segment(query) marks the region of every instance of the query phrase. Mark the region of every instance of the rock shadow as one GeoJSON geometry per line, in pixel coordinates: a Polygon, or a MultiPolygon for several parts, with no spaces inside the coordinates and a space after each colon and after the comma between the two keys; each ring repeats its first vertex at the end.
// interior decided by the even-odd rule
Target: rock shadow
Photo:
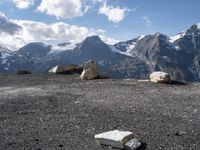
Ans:
{"type": "Polygon", "coordinates": [[[146,150],[147,148],[147,143],[146,142],[142,142],[140,147],[136,149],[139,150],[146,150]]]}
{"type": "Polygon", "coordinates": [[[181,81],[172,80],[170,84],[175,85],[186,85],[186,83],[181,81]]]}

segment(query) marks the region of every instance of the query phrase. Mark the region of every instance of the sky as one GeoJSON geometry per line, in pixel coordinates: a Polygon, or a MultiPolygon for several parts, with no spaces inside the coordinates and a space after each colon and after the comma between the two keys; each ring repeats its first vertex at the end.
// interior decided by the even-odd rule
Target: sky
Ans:
{"type": "Polygon", "coordinates": [[[30,42],[43,42],[47,44],[53,44],[65,42],[80,42],[88,36],[99,35],[106,43],[113,44],[119,41],[124,41],[132,39],[141,35],[151,34],[156,32],[160,32],[170,36],[174,35],[189,28],[192,25],[200,22],[200,16],[199,12],[200,0],[0,0],[0,44],[11,49],[16,49],[21,47],[30,42]]]}

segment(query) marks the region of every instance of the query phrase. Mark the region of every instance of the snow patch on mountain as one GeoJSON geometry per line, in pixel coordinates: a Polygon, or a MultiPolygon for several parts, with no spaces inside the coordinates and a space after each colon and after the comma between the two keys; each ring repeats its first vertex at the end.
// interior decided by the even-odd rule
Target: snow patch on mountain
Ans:
{"type": "Polygon", "coordinates": [[[77,45],[78,44],[74,43],[69,42],[69,43],[58,44],[54,45],[51,46],[51,51],[47,54],[57,53],[62,52],[68,50],[73,50],[77,45]]]}
{"type": "Polygon", "coordinates": [[[173,43],[179,39],[185,36],[186,32],[182,32],[178,34],[172,37],[171,36],[169,41],[172,43],[173,43]]]}
{"type": "Polygon", "coordinates": [[[138,37],[138,40],[140,40],[144,38],[145,36],[146,35],[142,35],[138,37]]]}
{"type": "Polygon", "coordinates": [[[1,54],[2,64],[5,64],[7,62],[8,58],[8,57],[12,56],[10,54],[3,52],[1,54]]]}
{"type": "Polygon", "coordinates": [[[129,43],[126,49],[128,50],[126,51],[129,55],[130,53],[135,47],[137,43],[136,42],[132,42],[130,45],[129,43]]]}
{"type": "Polygon", "coordinates": [[[200,29],[200,23],[198,23],[196,24],[198,29],[200,29]]]}
{"type": "Polygon", "coordinates": [[[69,44],[64,45],[66,46],[53,45],[51,48],[52,50],[59,51],[71,50],[75,48],[77,45],[75,43],[71,43],[69,44]]]}
{"type": "Polygon", "coordinates": [[[134,57],[132,55],[126,52],[123,52],[115,47],[115,46],[110,45],[110,49],[114,52],[122,54],[127,56],[134,57]]]}

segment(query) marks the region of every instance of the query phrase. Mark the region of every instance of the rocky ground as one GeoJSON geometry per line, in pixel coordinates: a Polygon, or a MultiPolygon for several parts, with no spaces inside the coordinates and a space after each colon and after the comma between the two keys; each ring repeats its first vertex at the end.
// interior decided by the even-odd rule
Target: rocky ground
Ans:
{"type": "Polygon", "coordinates": [[[135,80],[116,80],[112,79],[106,80],[101,80],[83,81],[74,76],[27,75],[0,75],[0,149],[3,150],[109,150],[112,148],[106,147],[98,146],[94,138],[95,134],[116,129],[123,130],[133,131],[135,135],[142,143],[140,150],[200,150],[200,83],[189,83],[186,85],[179,85],[175,84],[171,85],[147,83],[139,83],[135,80]]]}

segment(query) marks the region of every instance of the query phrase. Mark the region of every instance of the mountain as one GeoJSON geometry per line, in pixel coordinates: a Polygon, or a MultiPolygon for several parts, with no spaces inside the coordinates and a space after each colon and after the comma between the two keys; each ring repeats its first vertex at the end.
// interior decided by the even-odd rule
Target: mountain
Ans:
{"type": "Polygon", "coordinates": [[[47,73],[50,68],[58,64],[65,65],[74,64],[83,65],[85,61],[91,59],[96,61],[99,67],[101,72],[108,72],[111,77],[120,78],[147,78],[150,73],[154,71],[163,71],[167,72],[175,79],[179,80],[200,81],[200,24],[195,24],[185,31],[180,33],[173,37],[169,37],[161,33],[150,34],[145,36],[141,36],[128,41],[116,43],[115,45],[109,45],[105,43],[97,36],[88,37],[80,43],[74,43],[68,42],[55,45],[46,45],[42,43],[31,43],[19,49],[18,51],[12,52],[6,48],[0,47],[0,54],[1,72],[11,73],[18,69],[23,69],[32,71],[34,73],[47,73]]]}
{"type": "Polygon", "coordinates": [[[160,33],[156,33],[151,35],[147,35],[141,38],[137,38],[130,41],[115,44],[115,47],[121,48],[121,51],[124,51],[134,56],[147,63],[150,72],[157,70],[165,71],[170,73],[170,74],[174,79],[181,80],[198,81],[200,78],[200,67],[199,69],[200,63],[200,29],[199,25],[195,24],[186,31],[179,34],[173,37],[169,37],[165,35],[160,33]],[[130,50],[131,45],[135,45],[134,46],[130,50]]]}

